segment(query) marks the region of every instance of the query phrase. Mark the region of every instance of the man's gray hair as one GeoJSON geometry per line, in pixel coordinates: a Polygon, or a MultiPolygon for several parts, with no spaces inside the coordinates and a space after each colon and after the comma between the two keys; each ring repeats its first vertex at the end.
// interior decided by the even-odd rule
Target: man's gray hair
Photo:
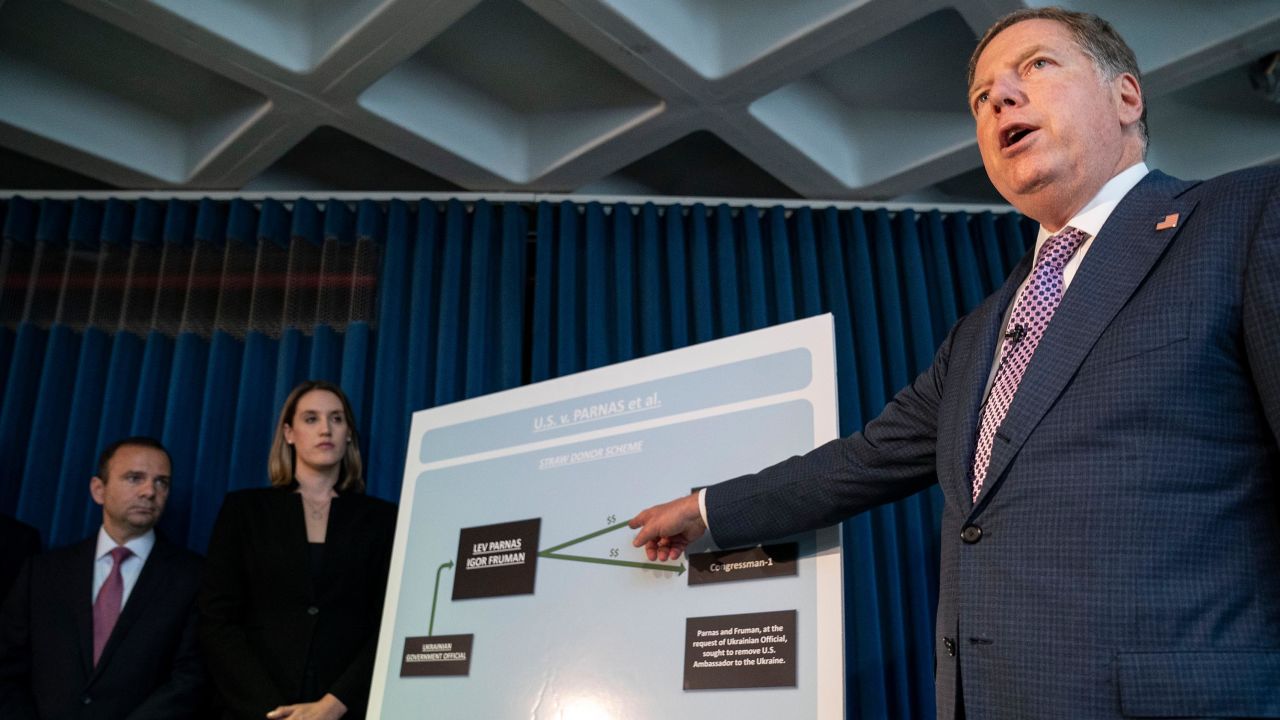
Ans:
{"type": "MultiPolygon", "coordinates": [[[[1078,12],[1056,7],[1020,9],[1003,16],[985,32],[971,56],[968,64],[966,77],[968,89],[972,87],[978,58],[996,35],[1013,25],[1028,20],[1040,19],[1058,22],[1065,26],[1078,46],[1092,61],[1104,79],[1112,80],[1122,74],[1130,74],[1141,84],[1141,75],[1134,52],[1109,22],[1093,14],[1078,12]]],[[[1143,111],[1139,121],[1139,126],[1144,148],[1149,142],[1146,105],[1144,97],[1143,111]]]]}

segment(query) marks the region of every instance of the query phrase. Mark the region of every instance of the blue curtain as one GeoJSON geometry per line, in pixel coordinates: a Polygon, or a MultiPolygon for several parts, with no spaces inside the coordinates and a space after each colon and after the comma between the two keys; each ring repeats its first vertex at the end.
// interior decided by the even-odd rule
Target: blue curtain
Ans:
{"type": "MultiPolygon", "coordinates": [[[[353,400],[371,494],[397,499],[412,411],[826,312],[835,315],[842,434],[855,432],[926,365],[951,324],[997,287],[1029,246],[1035,226],[1016,215],[809,208],[551,203],[274,201],[32,200],[0,200],[0,509],[38,527],[49,546],[70,543],[95,531],[101,516],[86,490],[100,447],[128,433],[159,436],[173,453],[175,482],[161,531],[202,551],[225,492],[263,484],[275,414],[290,388],[305,377],[338,381],[353,400]]],[[[939,494],[936,488],[845,521],[845,598],[849,718],[933,717],[932,630],[936,607],[939,494]]]]}

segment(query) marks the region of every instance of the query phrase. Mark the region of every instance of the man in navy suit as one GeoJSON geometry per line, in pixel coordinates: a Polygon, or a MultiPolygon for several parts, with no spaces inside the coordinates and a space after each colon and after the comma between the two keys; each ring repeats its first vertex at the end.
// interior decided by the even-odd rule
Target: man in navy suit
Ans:
{"type": "Polygon", "coordinates": [[[708,529],[719,546],[741,545],[829,524],[939,482],[943,492],[940,598],[935,639],[938,715],[946,718],[1280,717],[1280,168],[1241,171],[1204,182],[1184,182],[1145,167],[1145,108],[1134,54],[1108,24],[1090,15],[1048,8],[1017,11],[988,30],[970,61],[970,100],[983,162],[994,185],[1012,205],[1042,225],[1036,246],[1001,289],[952,328],[929,367],[861,431],[764,470],[643,511],[631,521],[651,559],[671,560],[708,529]]]}
{"type": "Polygon", "coordinates": [[[103,508],[103,523],[97,535],[77,544],[36,556],[26,565],[0,615],[0,717],[8,719],[167,719],[192,717],[199,709],[204,677],[194,638],[194,602],[199,582],[200,556],[158,538],[153,528],[159,520],[169,492],[171,464],[167,451],[154,438],[132,437],[113,444],[102,453],[97,474],[90,482],[91,497],[103,508]]]}

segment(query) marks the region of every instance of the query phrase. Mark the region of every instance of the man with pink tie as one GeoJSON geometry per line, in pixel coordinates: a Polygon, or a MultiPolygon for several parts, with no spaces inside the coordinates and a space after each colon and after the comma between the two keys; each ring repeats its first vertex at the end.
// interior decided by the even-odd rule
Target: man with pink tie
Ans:
{"type": "Polygon", "coordinates": [[[103,522],[96,537],[40,555],[27,563],[0,615],[0,717],[17,720],[184,718],[199,712],[204,677],[194,638],[194,601],[200,576],[200,556],[158,538],[154,529],[169,495],[171,464],[168,453],[156,439],[133,436],[109,445],[101,455],[98,471],[89,484],[92,497],[102,508],[103,522]]]}

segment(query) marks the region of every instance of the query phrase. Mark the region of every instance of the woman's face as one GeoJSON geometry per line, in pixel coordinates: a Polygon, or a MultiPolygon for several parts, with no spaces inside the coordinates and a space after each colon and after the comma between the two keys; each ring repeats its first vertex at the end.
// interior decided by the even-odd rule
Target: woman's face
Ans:
{"type": "Polygon", "coordinates": [[[316,388],[299,397],[292,419],[284,428],[285,439],[296,451],[295,472],[300,469],[319,471],[333,470],[343,459],[350,439],[350,431],[341,400],[334,393],[316,388]]]}

